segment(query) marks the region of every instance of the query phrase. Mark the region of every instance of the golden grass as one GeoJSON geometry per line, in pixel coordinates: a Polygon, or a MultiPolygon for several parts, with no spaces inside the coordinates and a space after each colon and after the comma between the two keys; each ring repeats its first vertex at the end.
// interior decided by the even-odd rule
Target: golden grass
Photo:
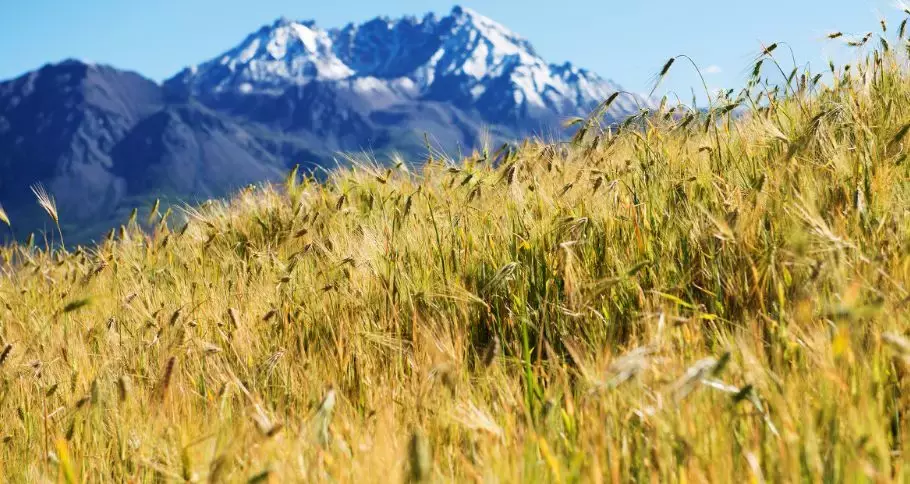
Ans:
{"type": "MultiPolygon", "coordinates": [[[[910,442],[910,341],[910,164],[904,139],[910,125],[910,76],[895,52],[874,52],[823,88],[809,73],[794,74],[784,90],[753,78],[742,96],[721,98],[708,115],[679,107],[638,117],[618,131],[588,119],[572,145],[532,142],[452,163],[434,158],[416,173],[363,165],[336,172],[323,184],[293,175],[285,186],[245,190],[229,203],[214,202],[190,212],[188,225],[173,231],[163,222],[145,234],[133,223],[103,245],[71,252],[35,249],[29,244],[4,248],[0,299],[0,470],[12,481],[390,482],[413,481],[617,482],[908,481],[904,450],[910,442]],[[733,120],[734,108],[744,106],[750,113],[733,120]]],[[[767,48],[760,61],[777,64],[767,48]]]]}

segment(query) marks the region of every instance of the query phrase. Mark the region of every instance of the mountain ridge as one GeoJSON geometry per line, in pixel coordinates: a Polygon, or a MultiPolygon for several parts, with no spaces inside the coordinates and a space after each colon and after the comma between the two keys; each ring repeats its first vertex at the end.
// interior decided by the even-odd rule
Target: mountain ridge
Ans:
{"type": "MultiPolygon", "coordinates": [[[[207,61],[187,68],[163,83],[168,90],[181,93],[181,97],[196,96],[207,102],[217,104],[216,98],[249,95],[279,95],[289,86],[301,86],[313,82],[337,82],[354,79],[373,79],[396,86],[400,101],[431,100],[450,103],[460,108],[477,108],[486,123],[513,123],[527,132],[542,124],[553,125],[560,118],[583,115],[621,86],[569,63],[553,64],[542,59],[529,41],[498,23],[470,9],[456,6],[449,15],[439,18],[430,13],[419,19],[410,15],[396,19],[378,17],[358,25],[351,23],[341,28],[322,29],[313,21],[295,21],[283,18],[250,34],[238,45],[207,61]]],[[[610,114],[618,118],[635,112],[649,102],[641,95],[618,99],[610,114]]]]}

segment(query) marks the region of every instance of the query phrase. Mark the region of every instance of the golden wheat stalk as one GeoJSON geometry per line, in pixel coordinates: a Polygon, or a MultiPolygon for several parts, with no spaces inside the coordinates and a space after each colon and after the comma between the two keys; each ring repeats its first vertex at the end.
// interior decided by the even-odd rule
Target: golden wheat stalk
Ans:
{"type": "Polygon", "coordinates": [[[47,214],[53,219],[55,223],[59,223],[59,218],[55,200],[47,191],[43,184],[38,183],[30,188],[36,197],[40,206],[44,209],[47,214]]]}
{"type": "Polygon", "coordinates": [[[38,203],[54,222],[58,229],[61,240],[61,246],[65,249],[62,231],[59,220],[59,214],[57,209],[56,202],[52,195],[49,194],[43,184],[39,183],[31,186],[32,193],[36,196],[38,203]]]}

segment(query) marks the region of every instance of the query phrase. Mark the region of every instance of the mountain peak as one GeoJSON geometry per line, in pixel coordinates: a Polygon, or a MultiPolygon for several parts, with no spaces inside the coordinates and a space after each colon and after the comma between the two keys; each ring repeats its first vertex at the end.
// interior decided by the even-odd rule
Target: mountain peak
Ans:
{"type": "Polygon", "coordinates": [[[60,61],[55,64],[51,63],[47,64],[47,66],[57,66],[64,67],[81,66],[90,67],[94,65],[94,63],[82,59],[74,58],[67,58],[60,61]]]}
{"type": "Polygon", "coordinates": [[[246,38],[242,43],[218,57],[200,65],[192,66],[170,81],[170,85],[183,84],[193,92],[197,91],[250,93],[255,92],[279,94],[290,86],[302,85],[315,80],[334,80],[348,78],[354,73],[332,53],[332,42],[327,32],[317,27],[313,21],[294,21],[282,16],[270,26],[265,26],[246,38]]]}
{"type": "Polygon", "coordinates": [[[305,20],[295,20],[283,15],[275,20],[271,25],[263,26],[262,30],[271,30],[289,27],[293,27],[295,25],[299,25],[311,29],[317,28],[317,24],[315,20],[311,19],[305,20]]]}
{"type": "Polygon", "coordinates": [[[463,7],[459,5],[455,5],[451,10],[449,14],[450,17],[459,18],[470,19],[474,19],[487,22],[495,22],[491,19],[481,14],[475,10],[467,7],[463,7]]]}
{"type": "Polygon", "coordinates": [[[450,12],[450,16],[456,17],[479,18],[481,19],[492,20],[487,17],[481,14],[475,10],[470,8],[459,5],[455,5],[450,12]]]}
{"type": "Polygon", "coordinates": [[[472,9],[464,7],[460,5],[454,5],[450,13],[451,16],[469,16],[480,15],[472,9]]]}
{"type": "Polygon", "coordinates": [[[533,56],[537,56],[536,52],[528,40],[512,31],[502,24],[469,8],[456,5],[451,12],[449,18],[458,25],[474,29],[483,37],[490,41],[492,47],[503,49],[512,50],[518,49],[527,51],[527,53],[533,56]]]}
{"type": "Polygon", "coordinates": [[[289,26],[295,23],[295,21],[285,16],[281,16],[272,24],[272,28],[276,28],[285,27],[289,26]]]}

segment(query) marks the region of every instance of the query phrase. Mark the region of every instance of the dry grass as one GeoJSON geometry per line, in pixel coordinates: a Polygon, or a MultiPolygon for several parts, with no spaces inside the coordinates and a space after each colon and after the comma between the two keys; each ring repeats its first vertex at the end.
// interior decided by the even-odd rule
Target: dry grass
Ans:
{"type": "MultiPolygon", "coordinates": [[[[894,50],[873,52],[825,86],[809,73],[792,74],[785,89],[754,78],[741,96],[718,99],[709,115],[680,107],[640,116],[618,131],[589,121],[571,146],[531,142],[453,163],[435,158],[416,174],[365,165],[337,172],[324,184],[293,176],[285,187],[246,190],[228,204],[215,202],[191,213],[189,225],[173,231],[161,222],[148,234],[131,225],[101,246],[72,252],[39,250],[27,245],[4,248],[0,294],[0,470],[11,481],[313,481],[372,482],[429,481],[620,482],[905,481],[910,477],[902,455],[910,441],[910,341],[910,173],[905,136],[910,125],[910,82],[904,60],[894,50]]],[[[778,63],[768,48],[760,58],[768,67],[778,63]]]]}

